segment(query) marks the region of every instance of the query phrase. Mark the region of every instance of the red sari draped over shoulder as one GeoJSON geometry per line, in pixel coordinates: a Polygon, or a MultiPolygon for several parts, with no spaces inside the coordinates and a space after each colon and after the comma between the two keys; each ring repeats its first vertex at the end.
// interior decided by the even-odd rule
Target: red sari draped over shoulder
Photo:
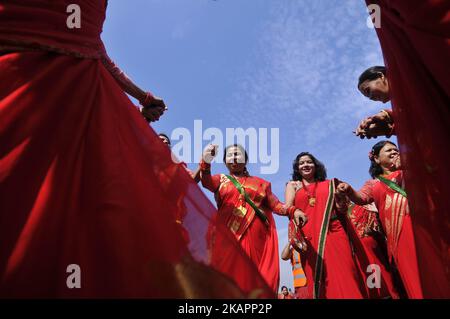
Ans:
{"type": "Polygon", "coordinates": [[[263,278],[255,271],[253,264],[232,237],[216,226],[211,219],[216,211],[182,166],[172,162],[169,150],[160,140],[122,90],[117,67],[111,67],[100,38],[105,12],[105,1],[79,0],[19,0],[9,1],[0,2],[0,296],[4,298],[30,297],[34,298],[71,297],[123,298],[134,297],[208,298],[219,297],[273,296],[263,278]],[[212,228],[223,237],[224,245],[246,279],[245,285],[237,286],[233,274],[224,274],[210,266],[208,232],[212,228]],[[66,24],[68,4],[78,4],[81,9],[81,29],[69,29],[66,24]],[[183,215],[182,225],[188,236],[184,236],[175,220],[183,215]],[[77,283],[76,276],[81,280],[79,289],[72,286],[77,283]]]}
{"type": "Polygon", "coordinates": [[[366,0],[367,4],[378,4],[381,10],[381,28],[376,29],[380,42],[386,66],[397,134],[405,172],[406,189],[411,207],[414,233],[424,298],[450,298],[450,226],[449,222],[450,218],[450,150],[449,146],[450,134],[450,0],[366,0]]]}
{"type": "MultiPolygon", "coordinates": [[[[256,266],[258,270],[275,293],[278,289],[279,281],[279,264],[278,241],[275,222],[272,212],[282,215],[288,215],[288,211],[285,207],[272,192],[270,183],[260,178],[254,176],[238,177],[237,179],[251,199],[260,210],[264,212],[268,219],[268,226],[256,215],[255,211],[245,200],[231,181],[224,174],[202,177],[203,186],[215,193],[218,207],[217,223],[228,228],[256,266]]],[[[233,269],[240,274],[240,270],[236,266],[234,260],[230,259],[228,251],[223,246],[221,236],[216,236],[213,242],[213,259],[214,263],[225,269],[233,269]]]]}
{"type": "Polygon", "coordinates": [[[348,210],[348,214],[349,224],[348,231],[359,268],[363,278],[367,281],[368,277],[373,274],[373,269],[369,265],[376,265],[381,273],[381,277],[380,288],[372,287],[371,289],[366,283],[365,287],[368,298],[375,299],[386,298],[391,297],[398,300],[399,295],[395,286],[390,267],[387,254],[386,239],[384,232],[382,231],[378,216],[378,212],[374,204],[362,206],[351,204],[348,210]]]}
{"type": "MultiPolygon", "coordinates": [[[[371,180],[366,183],[360,191],[363,196],[368,202],[373,201],[378,209],[380,220],[387,238],[387,249],[389,258],[395,262],[400,276],[409,298],[418,299],[423,297],[418,265],[417,258],[417,250],[413,230],[412,220],[407,198],[392,189],[378,180],[371,180]]],[[[403,186],[403,172],[399,170],[383,177],[394,182],[400,186],[403,186]]]]}
{"type": "Polygon", "coordinates": [[[355,299],[364,297],[363,282],[352,254],[350,242],[346,230],[346,222],[345,213],[338,213],[335,207],[334,198],[335,180],[327,180],[317,183],[315,194],[316,201],[314,206],[309,205],[308,195],[303,187],[297,192],[295,198],[295,206],[303,211],[308,217],[308,223],[302,228],[308,243],[308,248],[302,257],[303,268],[307,277],[309,298],[318,298],[337,299],[344,298],[355,299]]]}

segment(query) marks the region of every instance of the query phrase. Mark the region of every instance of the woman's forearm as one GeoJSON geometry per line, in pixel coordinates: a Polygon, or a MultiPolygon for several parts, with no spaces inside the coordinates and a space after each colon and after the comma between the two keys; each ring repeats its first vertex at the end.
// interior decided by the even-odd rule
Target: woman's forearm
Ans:
{"type": "Polygon", "coordinates": [[[218,176],[212,176],[211,173],[211,164],[207,163],[202,160],[200,163],[199,167],[200,173],[200,180],[202,184],[202,186],[206,188],[212,192],[216,192],[220,185],[220,177],[218,176]]]}
{"type": "Polygon", "coordinates": [[[361,206],[371,203],[374,200],[371,200],[365,196],[363,194],[352,189],[349,193],[348,196],[349,199],[354,203],[361,206]]]}
{"type": "Polygon", "coordinates": [[[153,96],[148,92],[146,92],[140,88],[120,69],[110,58],[107,54],[104,54],[102,58],[102,62],[105,67],[111,74],[122,89],[124,91],[128,94],[135,98],[143,105],[145,105],[146,101],[153,96]]]}
{"type": "Polygon", "coordinates": [[[282,252],[281,257],[284,260],[289,260],[291,256],[291,252],[290,245],[289,242],[284,248],[282,252]]]}

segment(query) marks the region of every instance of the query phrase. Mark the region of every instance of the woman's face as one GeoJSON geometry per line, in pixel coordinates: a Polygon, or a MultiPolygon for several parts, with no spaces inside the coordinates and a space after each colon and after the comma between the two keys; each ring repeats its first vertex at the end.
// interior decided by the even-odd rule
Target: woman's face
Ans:
{"type": "Polygon", "coordinates": [[[374,156],[374,159],[376,163],[380,165],[383,169],[391,169],[395,167],[395,161],[397,157],[398,155],[399,157],[399,152],[396,146],[390,143],[386,143],[382,148],[378,156],[374,156]]]}
{"type": "Polygon", "coordinates": [[[228,170],[232,173],[241,173],[244,169],[246,167],[245,154],[244,154],[239,147],[229,147],[227,151],[225,159],[228,170]]]}
{"type": "Polygon", "coordinates": [[[159,135],[159,137],[163,143],[169,146],[170,146],[170,142],[169,141],[165,136],[159,135]]]}
{"type": "Polygon", "coordinates": [[[385,103],[390,100],[389,90],[389,86],[386,76],[382,75],[383,76],[374,80],[367,80],[362,83],[359,87],[360,92],[365,96],[370,99],[374,101],[379,101],[385,103]]]}
{"type": "Polygon", "coordinates": [[[310,156],[306,155],[300,157],[298,167],[300,173],[303,178],[309,180],[314,178],[315,170],[315,165],[313,161],[310,156]]]}

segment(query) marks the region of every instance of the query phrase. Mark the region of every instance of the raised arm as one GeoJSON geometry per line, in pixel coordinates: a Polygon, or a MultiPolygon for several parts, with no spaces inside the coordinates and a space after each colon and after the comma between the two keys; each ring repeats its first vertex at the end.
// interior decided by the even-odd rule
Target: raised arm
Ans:
{"type": "Polygon", "coordinates": [[[202,186],[214,193],[217,191],[220,185],[220,175],[211,175],[210,164],[202,161],[200,164],[200,179],[202,186]]]}
{"type": "Polygon", "coordinates": [[[200,165],[195,171],[191,173],[191,175],[195,182],[197,183],[199,182],[201,177],[200,174],[201,172],[200,165]]]}
{"type": "Polygon", "coordinates": [[[102,56],[101,60],[106,69],[108,70],[122,89],[124,91],[133,97],[136,98],[143,107],[142,113],[145,118],[149,121],[157,121],[167,108],[164,102],[161,98],[153,96],[150,92],[146,92],[137,86],[111,59],[106,53],[102,56]]]}
{"type": "Polygon", "coordinates": [[[348,199],[356,204],[361,206],[372,203],[374,201],[373,196],[372,190],[375,182],[374,180],[368,180],[359,191],[355,191],[349,184],[344,182],[340,182],[336,190],[336,195],[340,196],[345,195],[349,198],[348,199]]]}
{"type": "Polygon", "coordinates": [[[216,192],[220,185],[220,175],[216,175],[212,176],[211,173],[211,162],[216,155],[216,151],[217,145],[208,145],[205,149],[203,153],[199,168],[200,172],[200,178],[202,186],[206,188],[212,192],[216,192]]]}
{"type": "Polygon", "coordinates": [[[290,243],[288,243],[284,248],[281,254],[281,258],[286,261],[290,259],[292,255],[292,251],[290,243]]]}

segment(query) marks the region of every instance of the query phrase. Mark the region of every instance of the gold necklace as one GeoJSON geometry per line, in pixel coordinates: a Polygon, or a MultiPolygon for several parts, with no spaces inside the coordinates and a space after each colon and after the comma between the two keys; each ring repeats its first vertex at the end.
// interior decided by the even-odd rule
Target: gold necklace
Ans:
{"type": "Polygon", "coordinates": [[[314,193],[312,194],[311,194],[303,180],[302,178],[302,181],[301,181],[306,193],[307,193],[308,198],[308,202],[309,206],[314,207],[316,203],[316,198],[315,194],[316,194],[317,182],[313,183],[315,184],[314,189],[314,193]]]}

